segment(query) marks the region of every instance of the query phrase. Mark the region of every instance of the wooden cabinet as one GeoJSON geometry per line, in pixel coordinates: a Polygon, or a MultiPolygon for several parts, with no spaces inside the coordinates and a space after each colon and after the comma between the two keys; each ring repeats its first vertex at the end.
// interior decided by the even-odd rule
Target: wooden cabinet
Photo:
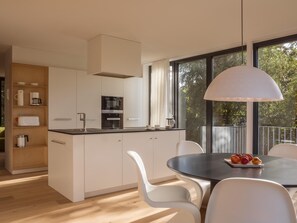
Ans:
{"type": "Polygon", "coordinates": [[[9,107],[7,111],[6,115],[12,115],[10,123],[6,123],[6,137],[8,148],[8,165],[6,165],[7,169],[13,174],[33,171],[47,169],[47,152],[48,154],[47,145],[48,115],[48,67],[12,63],[11,76],[8,80],[11,80],[11,88],[12,93],[9,107]],[[38,124],[34,126],[26,125],[18,126],[18,118],[21,116],[37,116],[39,119],[39,126],[38,124]],[[41,100],[41,104],[37,105],[30,105],[30,92],[38,92],[39,96],[41,100]],[[28,135],[29,140],[25,147],[17,147],[17,137],[20,135],[28,135]],[[14,96],[17,95],[18,90],[23,90],[23,106],[19,106],[14,96]]]}
{"type": "Polygon", "coordinates": [[[143,80],[144,79],[135,77],[133,78],[128,78],[124,80],[124,127],[137,127],[144,126],[143,121],[143,99],[142,101],[143,97],[142,91],[143,87],[143,80]]]}
{"type": "Polygon", "coordinates": [[[116,187],[122,185],[122,134],[102,134],[98,135],[86,135],[85,138],[85,193],[116,187]]]}
{"type": "MultiPolygon", "coordinates": [[[[100,117],[101,111],[101,77],[93,75],[87,75],[85,71],[77,71],[77,107],[76,112],[82,112],[86,113],[86,128],[101,128],[101,115],[100,117]]],[[[77,127],[80,128],[82,127],[82,123],[79,119],[79,116],[77,116],[77,127]]]]}
{"type": "Polygon", "coordinates": [[[101,77],[102,81],[102,90],[101,92],[102,96],[108,96],[123,97],[124,95],[124,79],[119,78],[105,77],[101,77]]]}
{"type": "Polygon", "coordinates": [[[76,128],[76,122],[77,118],[76,109],[76,72],[75,70],[59,68],[51,67],[49,69],[49,129],[57,129],[76,128]]]}

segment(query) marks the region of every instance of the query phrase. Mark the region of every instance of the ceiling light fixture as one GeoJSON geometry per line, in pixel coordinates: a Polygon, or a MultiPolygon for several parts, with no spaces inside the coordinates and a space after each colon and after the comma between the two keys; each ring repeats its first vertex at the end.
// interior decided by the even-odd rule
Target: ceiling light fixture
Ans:
{"type": "MultiPolygon", "coordinates": [[[[255,102],[278,101],[283,100],[283,96],[276,82],[272,79],[270,75],[259,69],[251,66],[244,65],[243,51],[243,0],[241,0],[241,33],[242,61],[242,65],[229,68],[224,71],[217,76],[213,80],[208,87],[204,96],[205,100],[219,101],[240,102],[255,102]]],[[[248,107],[251,106],[252,108],[252,103],[248,103],[247,110],[247,152],[252,152],[252,131],[253,127],[252,112],[248,107]]]]}
{"type": "Polygon", "coordinates": [[[278,101],[283,99],[282,94],[278,86],[275,82],[270,75],[259,69],[254,67],[244,65],[243,51],[243,0],[241,0],[241,33],[242,61],[242,65],[229,68],[225,70],[217,76],[211,83],[208,87],[204,96],[204,100],[221,101],[246,102],[278,101]]]}

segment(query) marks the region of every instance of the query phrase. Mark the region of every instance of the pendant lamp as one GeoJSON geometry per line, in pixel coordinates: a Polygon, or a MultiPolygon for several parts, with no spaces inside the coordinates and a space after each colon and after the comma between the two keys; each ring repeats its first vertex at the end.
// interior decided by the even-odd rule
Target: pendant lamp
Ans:
{"type": "MultiPolygon", "coordinates": [[[[207,89],[203,99],[208,100],[217,101],[250,102],[276,101],[283,100],[282,94],[278,86],[272,78],[268,74],[261,70],[257,68],[245,65],[241,65],[242,66],[237,66],[227,69],[218,75],[211,83],[207,89]]],[[[243,64],[243,0],[241,0],[241,35],[242,57],[242,64],[243,64]]]]}
{"type": "Polygon", "coordinates": [[[207,89],[203,99],[207,100],[218,101],[243,102],[257,102],[274,101],[278,101],[283,100],[282,94],[278,86],[272,78],[266,73],[258,68],[241,65],[242,66],[237,66],[227,69],[218,75],[211,83],[207,89]]]}

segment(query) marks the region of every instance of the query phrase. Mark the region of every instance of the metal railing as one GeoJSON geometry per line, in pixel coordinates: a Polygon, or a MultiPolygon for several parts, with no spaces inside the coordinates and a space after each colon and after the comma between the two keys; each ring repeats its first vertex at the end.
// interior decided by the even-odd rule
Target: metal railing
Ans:
{"type": "MultiPolygon", "coordinates": [[[[213,141],[212,152],[215,153],[244,153],[245,149],[246,141],[246,127],[244,126],[213,126],[213,141]]],[[[203,148],[206,148],[206,128],[204,125],[202,128],[201,143],[203,148]]]]}
{"type": "MultiPolygon", "coordinates": [[[[213,126],[213,153],[244,153],[246,145],[246,126],[213,126]]],[[[259,139],[258,143],[259,147],[259,154],[267,154],[270,149],[275,145],[281,143],[297,143],[297,129],[294,127],[267,126],[266,126],[259,126],[259,139]]],[[[203,125],[201,135],[201,143],[203,148],[206,148],[206,127],[203,125]]]]}
{"type": "Polygon", "coordinates": [[[295,127],[290,127],[270,126],[260,126],[259,129],[259,139],[258,143],[259,147],[259,154],[267,154],[270,149],[275,145],[281,143],[296,143],[297,136],[297,132],[295,127]]]}

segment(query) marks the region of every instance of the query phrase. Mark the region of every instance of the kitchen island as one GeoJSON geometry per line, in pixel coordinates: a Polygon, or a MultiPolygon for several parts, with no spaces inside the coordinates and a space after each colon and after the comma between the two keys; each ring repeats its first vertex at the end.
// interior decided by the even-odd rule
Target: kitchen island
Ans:
{"type": "Polygon", "coordinates": [[[168,159],[176,156],[176,144],[181,140],[185,140],[185,130],[181,129],[165,129],[149,130],[145,128],[132,128],[112,130],[106,130],[92,128],[88,129],[69,129],[49,130],[48,135],[49,156],[48,165],[49,186],[53,188],[73,202],[84,200],[85,198],[130,188],[137,186],[137,172],[135,167],[126,153],[129,150],[133,150],[139,153],[143,160],[147,170],[148,178],[153,182],[158,182],[174,178],[174,174],[166,165],[168,159]]]}

